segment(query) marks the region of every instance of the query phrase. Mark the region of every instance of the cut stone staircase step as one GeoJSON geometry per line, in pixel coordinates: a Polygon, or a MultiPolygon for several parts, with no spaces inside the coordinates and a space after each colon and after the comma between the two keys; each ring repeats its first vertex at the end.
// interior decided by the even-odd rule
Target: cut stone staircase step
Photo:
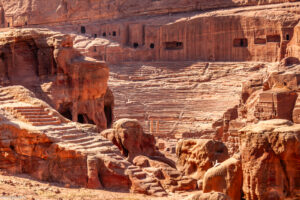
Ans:
{"type": "Polygon", "coordinates": [[[62,123],[59,121],[54,121],[52,122],[32,122],[32,125],[35,126],[39,126],[54,125],[58,125],[62,123]]]}

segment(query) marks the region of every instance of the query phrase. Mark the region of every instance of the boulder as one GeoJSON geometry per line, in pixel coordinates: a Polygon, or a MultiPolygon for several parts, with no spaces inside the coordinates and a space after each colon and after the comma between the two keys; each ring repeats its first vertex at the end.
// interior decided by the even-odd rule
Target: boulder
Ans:
{"type": "Polygon", "coordinates": [[[177,166],[182,170],[184,174],[192,177],[196,179],[202,178],[207,170],[212,167],[217,163],[220,163],[229,158],[228,151],[227,147],[222,142],[208,139],[190,139],[186,140],[182,140],[178,142],[176,149],[176,153],[178,157],[178,161],[177,166]]]}
{"type": "Polygon", "coordinates": [[[242,172],[240,156],[239,155],[235,155],[235,156],[228,159],[217,166],[210,168],[205,174],[203,180],[203,192],[205,193],[213,191],[221,192],[227,195],[233,200],[240,200],[241,198],[242,180],[242,172]]]}

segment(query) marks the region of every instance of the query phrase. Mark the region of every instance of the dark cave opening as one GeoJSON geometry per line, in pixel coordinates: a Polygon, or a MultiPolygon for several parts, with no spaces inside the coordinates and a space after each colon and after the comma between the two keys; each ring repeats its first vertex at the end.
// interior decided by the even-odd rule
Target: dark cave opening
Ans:
{"type": "Polygon", "coordinates": [[[107,122],[107,128],[111,128],[112,122],[113,121],[112,116],[112,109],[110,105],[106,106],[104,106],[104,110],[107,122]]]}
{"type": "Polygon", "coordinates": [[[78,114],[77,122],[84,124],[95,124],[93,120],[89,118],[87,114],[78,114]]]}
{"type": "Polygon", "coordinates": [[[63,112],[60,113],[66,118],[70,120],[72,120],[72,114],[70,110],[68,109],[63,112]]]}

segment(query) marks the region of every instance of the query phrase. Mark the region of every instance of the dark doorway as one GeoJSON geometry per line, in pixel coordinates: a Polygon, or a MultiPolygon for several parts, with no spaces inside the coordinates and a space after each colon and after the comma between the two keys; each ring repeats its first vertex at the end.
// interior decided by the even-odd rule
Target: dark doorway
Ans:
{"type": "Polygon", "coordinates": [[[85,114],[78,114],[78,116],[77,120],[79,123],[86,124],[95,124],[93,120],[89,119],[89,117],[85,114]]]}
{"type": "Polygon", "coordinates": [[[106,37],[106,32],[103,32],[102,36],[105,37],[106,37]]]}
{"type": "Polygon", "coordinates": [[[10,27],[10,23],[7,23],[7,26],[10,27]]]}
{"type": "Polygon", "coordinates": [[[65,111],[61,113],[64,117],[70,120],[72,120],[72,115],[71,111],[67,109],[66,111],[65,109],[65,111]]]}
{"type": "Polygon", "coordinates": [[[84,116],[81,114],[79,114],[78,117],[78,122],[80,123],[84,123],[84,116]]]}
{"type": "Polygon", "coordinates": [[[150,46],[151,49],[154,49],[155,45],[154,43],[151,43],[150,46]]]}
{"type": "Polygon", "coordinates": [[[94,34],[94,38],[97,38],[97,34],[94,34]]]}
{"type": "Polygon", "coordinates": [[[290,40],[290,37],[288,33],[286,36],[286,40],[290,40]]]}
{"type": "Polygon", "coordinates": [[[112,116],[112,109],[110,105],[106,106],[104,106],[104,110],[107,122],[107,128],[111,128],[112,122],[113,121],[112,116]]]}
{"type": "Polygon", "coordinates": [[[115,36],[116,36],[116,32],[114,30],[112,35],[115,36]]]}
{"type": "Polygon", "coordinates": [[[139,44],[138,43],[134,43],[133,46],[134,48],[138,48],[139,44]]]}
{"type": "Polygon", "coordinates": [[[85,26],[81,26],[81,33],[84,34],[86,33],[86,30],[85,26]]]}

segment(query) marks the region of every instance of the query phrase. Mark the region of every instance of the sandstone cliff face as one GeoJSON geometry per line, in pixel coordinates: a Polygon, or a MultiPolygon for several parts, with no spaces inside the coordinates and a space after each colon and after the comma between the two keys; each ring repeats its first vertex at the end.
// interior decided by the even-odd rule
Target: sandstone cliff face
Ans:
{"type": "MultiPolygon", "coordinates": [[[[164,15],[156,17],[141,17],[125,20],[99,21],[80,25],[85,26],[86,34],[94,37],[98,37],[98,42],[94,42],[97,48],[90,48],[89,54],[105,60],[112,63],[121,63],[127,61],[179,61],[194,60],[217,61],[254,61],[277,62],[288,56],[297,58],[299,43],[298,38],[299,32],[297,24],[299,20],[299,14],[297,10],[299,2],[280,5],[270,5],[236,8],[204,12],[182,13],[176,14],[169,16],[164,15]]],[[[78,26],[70,25],[67,28],[80,33],[78,26]]],[[[57,28],[63,30],[65,27],[57,28]]]]}
{"type": "Polygon", "coordinates": [[[47,30],[42,30],[25,29],[1,33],[0,53],[1,85],[23,85],[35,92],[40,97],[55,107],[58,111],[71,120],[77,121],[83,123],[94,123],[101,129],[106,128],[112,120],[112,114],[106,116],[104,111],[106,106],[107,113],[112,113],[112,106],[108,105],[109,101],[105,104],[104,97],[107,91],[108,69],[105,63],[94,59],[82,56],[79,52],[72,48],[72,39],[70,36],[47,30]]]}
{"type": "Polygon", "coordinates": [[[97,0],[92,1],[76,0],[54,0],[50,3],[45,0],[39,0],[41,1],[33,0],[34,1],[26,0],[19,1],[13,0],[0,0],[0,8],[2,8],[4,19],[1,23],[2,26],[8,26],[8,22],[12,26],[21,26],[33,24],[58,23],[72,21],[92,20],[107,19],[140,15],[144,15],[148,14],[152,15],[159,14],[165,14],[198,10],[204,10],[218,8],[223,8],[240,6],[279,3],[293,1],[291,0],[273,0],[269,1],[261,0],[250,1],[234,0],[229,1],[225,0],[215,0],[207,2],[203,0],[191,1],[186,1],[182,0],[178,1],[173,0],[161,1],[155,1],[147,0],[142,2],[135,0],[129,0],[125,1],[117,0],[111,1],[107,0],[103,1],[97,0]]]}
{"type": "Polygon", "coordinates": [[[292,198],[296,199],[300,197],[300,190],[299,186],[300,176],[299,178],[300,171],[299,167],[300,155],[300,138],[299,125],[293,124],[286,120],[271,120],[269,121],[263,121],[251,126],[249,126],[241,130],[240,141],[241,150],[243,175],[243,189],[246,199],[281,199],[292,198]]]}

